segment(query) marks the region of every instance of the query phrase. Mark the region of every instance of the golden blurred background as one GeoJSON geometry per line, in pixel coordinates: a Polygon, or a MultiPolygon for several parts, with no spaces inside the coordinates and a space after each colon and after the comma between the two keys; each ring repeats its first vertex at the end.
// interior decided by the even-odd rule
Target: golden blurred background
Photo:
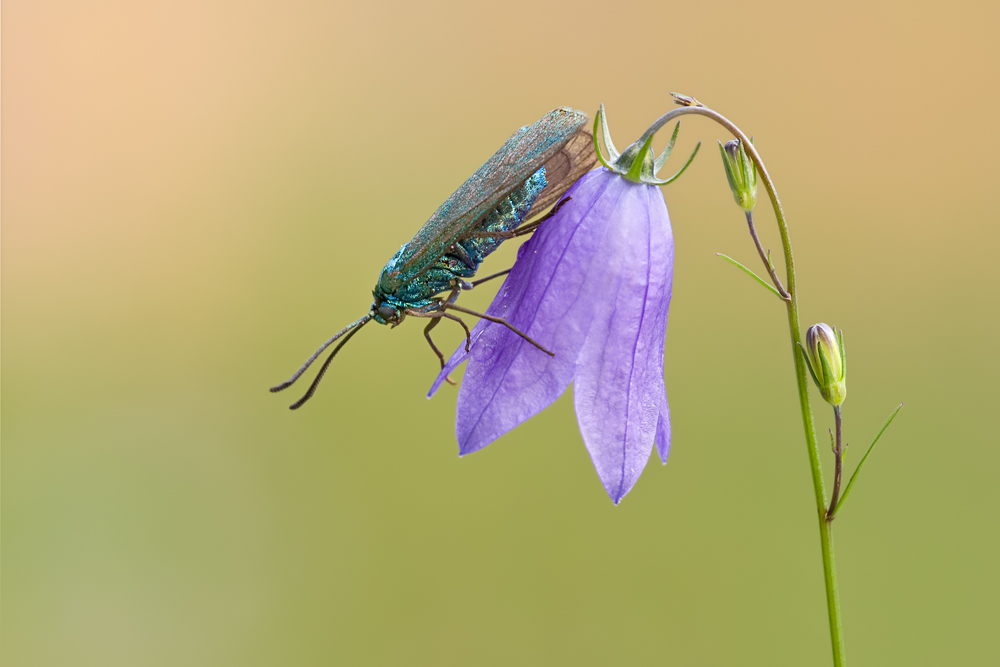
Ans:
{"type": "MultiPolygon", "coordinates": [[[[445,198],[518,127],[563,104],[594,112],[603,101],[619,148],[672,106],[669,90],[694,95],[753,134],[786,206],[798,263],[804,324],[825,321],[845,329],[851,366],[844,424],[853,464],[893,406],[906,402],[835,525],[848,653],[852,665],[994,665],[1000,584],[996,481],[1000,460],[996,430],[998,297],[998,2],[651,3],[77,2],[5,1],[2,16],[2,662],[6,665],[825,665],[830,663],[817,529],[782,305],[714,252],[753,263],[756,255],[727,186],[715,141],[729,137],[706,119],[685,120],[671,174],[701,138],[705,147],[685,176],[663,190],[675,225],[677,260],[665,363],[675,436],[669,465],[653,462],[618,508],[603,491],[578,434],[570,395],[485,450],[459,460],[453,430],[455,389],[424,399],[437,367],[416,324],[366,328],[337,359],[315,400],[295,414],[285,408],[296,397],[267,393],[333,332],[365,313],[380,267],[445,198]]],[[[763,204],[756,215],[765,245],[779,249],[771,212],[763,204]]],[[[508,243],[483,270],[507,268],[517,248],[508,243]]],[[[463,296],[466,307],[486,307],[493,290],[463,296]]],[[[821,431],[833,421],[814,391],[821,431]]],[[[440,342],[451,350],[459,334],[441,326],[440,342]]]]}

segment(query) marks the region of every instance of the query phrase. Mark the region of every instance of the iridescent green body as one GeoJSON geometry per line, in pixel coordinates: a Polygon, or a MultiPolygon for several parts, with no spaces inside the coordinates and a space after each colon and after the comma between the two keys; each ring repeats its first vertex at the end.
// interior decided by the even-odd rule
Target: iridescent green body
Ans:
{"type": "Polygon", "coordinates": [[[408,311],[425,312],[436,307],[435,295],[453,288],[462,280],[474,276],[483,258],[495,249],[506,237],[483,238],[483,234],[492,231],[511,232],[534,211],[551,206],[580,175],[591,168],[596,161],[586,142],[592,140],[586,130],[588,116],[582,112],[563,107],[550,112],[534,124],[522,127],[454,193],[446,200],[410,241],[401,248],[385,266],[373,291],[374,301],[371,311],[374,320],[383,324],[396,324],[408,311]]]}
{"type": "Polygon", "coordinates": [[[403,283],[393,294],[386,293],[382,288],[383,278],[396,272],[399,264],[407,254],[410,244],[405,244],[387,264],[373,293],[376,303],[374,320],[380,321],[379,308],[421,311],[434,308],[438,305],[433,296],[452,289],[466,279],[474,276],[485,257],[495,250],[505,240],[503,233],[513,231],[522,223],[546,185],[545,167],[542,167],[528,178],[525,182],[496,205],[473,229],[479,235],[455,243],[425,271],[414,279],[403,283]],[[498,236],[485,236],[491,232],[496,232],[498,236]]]}

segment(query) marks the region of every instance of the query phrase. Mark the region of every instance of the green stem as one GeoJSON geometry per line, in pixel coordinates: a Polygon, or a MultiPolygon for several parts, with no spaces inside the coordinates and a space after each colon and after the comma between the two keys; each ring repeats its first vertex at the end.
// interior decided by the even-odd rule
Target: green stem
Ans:
{"type": "Polygon", "coordinates": [[[846,663],[844,640],[832,538],[832,524],[825,519],[827,511],[823,478],[815,432],[815,425],[809,397],[808,377],[804,359],[798,349],[802,342],[794,261],[788,228],[784,213],[773,183],[753,143],[737,126],[720,114],[704,106],[684,106],[662,115],[638,141],[643,143],[647,137],[675,118],[685,115],[701,115],[712,119],[724,127],[742,142],[745,149],[757,168],[758,176],[763,183],[771,200],[780,234],[787,272],[787,291],[791,298],[786,303],[792,351],[801,411],[814,490],[821,546],[834,667],[844,667],[846,663]]]}
{"type": "Polygon", "coordinates": [[[836,432],[834,450],[835,460],[835,479],[829,509],[827,510],[826,517],[827,522],[833,521],[834,515],[834,511],[838,503],[842,479],[843,461],[844,456],[842,440],[842,420],[841,407],[838,405],[833,408],[834,411],[836,432]]]}
{"type": "Polygon", "coordinates": [[[840,609],[837,577],[833,544],[833,522],[825,520],[825,512],[820,522],[821,545],[827,592],[827,602],[834,666],[843,667],[846,663],[845,646],[840,609]]]}
{"type": "Polygon", "coordinates": [[[790,298],[777,275],[769,257],[769,250],[766,254],[757,234],[751,211],[746,211],[745,214],[747,220],[749,232],[758,251],[758,253],[782,299],[787,300],[790,298]]]}

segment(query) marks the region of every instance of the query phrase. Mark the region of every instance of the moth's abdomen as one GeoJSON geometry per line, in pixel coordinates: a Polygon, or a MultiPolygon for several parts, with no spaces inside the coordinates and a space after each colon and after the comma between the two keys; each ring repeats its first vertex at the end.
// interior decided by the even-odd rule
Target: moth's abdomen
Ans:
{"type": "MultiPolygon", "coordinates": [[[[535,201],[547,185],[545,166],[543,166],[528,178],[523,185],[518,188],[500,202],[471,231],[478,234],[492,232],[510,232],[517,228],[529,213],[535,201]]],[[[501,237],[479,237],[466,240],[462,244],[470,255],[480,262],[498,247],[505,239],[501,237]]]]}

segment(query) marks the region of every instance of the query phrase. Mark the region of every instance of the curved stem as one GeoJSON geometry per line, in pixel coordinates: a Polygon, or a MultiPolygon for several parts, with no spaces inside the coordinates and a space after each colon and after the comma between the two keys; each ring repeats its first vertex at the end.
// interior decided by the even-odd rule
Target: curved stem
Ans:
{"type": "Polygon", "coordinates": [[[637,142],[642,143],[650,135],[675,118],[685,115],[699,115],[708,117],[724,127],[741,141],[769,195],[780,234],[787,272],[787,291],[790,297],[786,302],[789,328],[799,398],[817,510],[833,656],[835,667],[842,667],[846,664],[845,649],[833,549],[832,526],[826,519],[827,512],[824,485],[809,394],[807,370],[798,346],[802,344],[794,261],[787,222],[773,182],[757,150],[749,138],[734,124],[719,113],[704,106],[685,106],[671,111],[660,117],[637,142]]]}

